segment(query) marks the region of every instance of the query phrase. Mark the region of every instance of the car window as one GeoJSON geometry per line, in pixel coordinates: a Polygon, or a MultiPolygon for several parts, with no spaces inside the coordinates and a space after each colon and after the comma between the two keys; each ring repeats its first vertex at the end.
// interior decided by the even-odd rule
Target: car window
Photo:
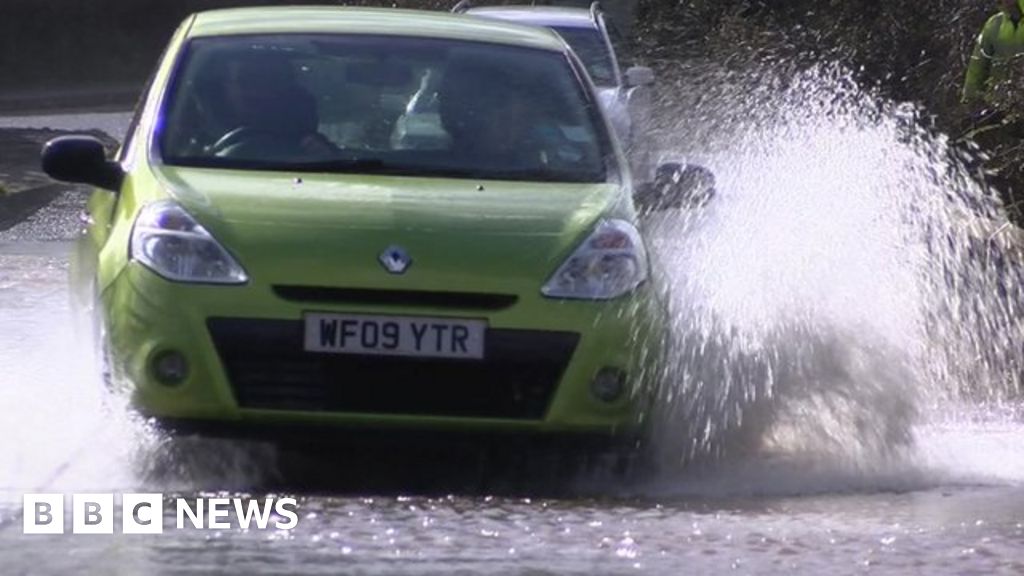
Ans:
{"type": "Polygon", "coordinates": [[[595,85],[600,86],[613,86],[617,85],[612,57],[607,44],[598,30],[590,28],[555,27],[555,29],[570,46],[584,64],[595,85]]]}
{"type": "Polygon", "coordinates": [[[197,38],[187,47],[165,105],[158,141],[163,161],[167,164],[245,169],[333,171],[518,180],[587,182],[607,180],[610,151],[600,117],[563,53],[477,42],[350,35],[281,35],[197,38]]]}

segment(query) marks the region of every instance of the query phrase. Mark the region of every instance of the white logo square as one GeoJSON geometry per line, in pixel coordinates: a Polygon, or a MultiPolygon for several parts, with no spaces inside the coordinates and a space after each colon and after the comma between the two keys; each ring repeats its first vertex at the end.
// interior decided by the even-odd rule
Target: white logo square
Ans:
{"type": "Polygon", "coordinates": [[[123,494],[122,499],[122,530],[124,534],[163,534],[163,494],[123,494]]]}
{"type": "Polygon", "coordinates": [[[114,499],[113,494],[74,494],[72,504],[73,534],[114,534],[114,499]]]}
{"type": "Polygon", "coordinates": [[[23,534],[64,534],[64,499],[63,494],[54,494],[25,494],[23,498],[23,534]]]}

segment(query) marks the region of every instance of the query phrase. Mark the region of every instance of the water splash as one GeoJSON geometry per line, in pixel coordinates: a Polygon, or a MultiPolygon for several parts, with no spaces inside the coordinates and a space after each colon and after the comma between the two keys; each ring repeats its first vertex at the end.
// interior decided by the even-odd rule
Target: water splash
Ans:
{"type": "Polygon", "coordinates": [[[862,470],[915,456],[915,440],[921,428],[966,406],[1004,406],[1020,402],[1023,334],[1020,231],[1006,221],[997,195],[971,174],[969,155],[953,147],[947,138],[928,129],[925,115],[912,106],[893,103],[859,88],[847,73],[833,66],[800,71],[711,74],[701,84],[701,97],[678,107],[689,112],[662,132],[666,157],[680,157],[709,166],[719,179],[717,200],[702,212],[664,217],[655,223],[657,248],[668,267],[675,309],[673,357],[661,404],[656,445],[663,461],[676,462],[768,451],[823,458],[862,470]]]}
{"type": "Polygon", "coordinates": [[[0,363],[5,369],[0,379],[0,403],[10,411],[10,417],[0,421],[0,432],[5,440],[0,445],[0,514],[20,505],[22,494],[35,492],[188,491],[207,489],[244,489],[268,480],[274,472],[274,461],[266,446],[210,440],[173,439],[154,431],[149,423],[129,408],[127,396],[109,392],[103,380],[102,369],[89,309],[72,308],[68,292],[67,245],[55,243],[18,252],[0,254],[3,315],[0,363]]]}

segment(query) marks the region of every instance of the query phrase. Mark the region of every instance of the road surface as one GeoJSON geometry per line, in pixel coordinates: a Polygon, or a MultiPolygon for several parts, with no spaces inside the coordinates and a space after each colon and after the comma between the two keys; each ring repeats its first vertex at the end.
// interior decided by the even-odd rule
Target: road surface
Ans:
{"type": "MultiPolygon", "coordinates": [[[[435,487],[427,492],[397,483],[332,491],[330,482],[282,484],[272,454],[232,445],[197,445],[188,466],[168,470],[160,440],[116,400],[104,395],[87,335],[75,333],[66,275],[82,194],[71,192],[0,236],[0,403],[0,572],[7,574],[340,574],[721,574],[1024,574],[1024,421],[1012,411],[932,424],[916,430],[916,444],[888,458],[851,463],[843,454],[758,453],[625,486],[607,478],[587,482],[556,497],[528,486],[489,490],[435,487]],[[173,529],[176,519],[168,507],[165,533],[153,535],[23,535],[22,495],[38,493],[163,493],[166,499],[212,495],[291,496],[297,498],[299,522],[294,530],[173,529]]],[[[125,115],[38,119],[39,125],[74,128],[99,126],[116,133],[125,115]]]]}

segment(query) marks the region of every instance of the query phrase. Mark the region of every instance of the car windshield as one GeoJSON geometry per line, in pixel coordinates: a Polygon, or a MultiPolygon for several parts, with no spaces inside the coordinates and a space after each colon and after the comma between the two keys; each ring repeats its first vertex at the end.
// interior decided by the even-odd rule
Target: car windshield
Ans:
{"type": "Polygon", "coordinates": [[[617,82],[615,76],[613,61],[607,44],[598,30],[591,28],[555,27],[556,31],[570,46],[584,64],[595,85],[600,86],[615,86],[617,82]]]}
{"type": "Polygon", "coordinates": [[[557,182],[600,182],[608,179],[613,158],[600,117],[563,53],[543,50],[477,42],[356,35],[279,35],[197,38],[189,44],[166,100],[156,141],[164,164],[239,169],[339,172],[557,182]]]}

